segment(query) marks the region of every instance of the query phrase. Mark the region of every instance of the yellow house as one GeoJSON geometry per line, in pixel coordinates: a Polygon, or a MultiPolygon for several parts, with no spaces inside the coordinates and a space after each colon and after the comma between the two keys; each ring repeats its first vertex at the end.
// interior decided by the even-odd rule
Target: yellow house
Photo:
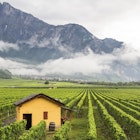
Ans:
{"type": "Polygon", "coordinates": [[[28,96],[25,98],[15,103],[16,107],[16,120],[19,121],[24,119],[28,120],[27,121],[26,129],[28,129],[33,126],[38,124],[41,120],[45,120],[47,125],[47,128],[49,128],[49,124],[50,122],[54,122],[55,123],[55,127],[56,129],[60,127],[61,125],[61,108],[65,108],[64,104],[44,94],[40,93],[41,94],[35,94],[28,96]]]}

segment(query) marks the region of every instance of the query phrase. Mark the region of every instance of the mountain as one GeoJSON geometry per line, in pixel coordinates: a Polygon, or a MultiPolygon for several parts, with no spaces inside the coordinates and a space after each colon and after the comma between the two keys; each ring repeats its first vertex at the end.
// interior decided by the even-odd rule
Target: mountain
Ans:
{"type": "Polygon", "coordinates": [[[79,52],[83,52],[86,53],[87,49],[88,48],[89,48],[96,53],[111,53],[115,48],[119,48],[122,47],[123,42],[120,42],[110,38],[108,38],[101,40],[94,36],[82,26],[81,25],[73,24],[62,25],[56,26],[48,24],[36,18],[30,14],[25,13],[12,7],[11,5],[7,3],[2,3],[4,4],[0,4],[0,40],[5,41],[3,42],[13,43],[17,44],[19,46],[18,50],[13,48],[8,51],[4,52],[0,52],[1,57],[8,57],[26,59],[30,59],[30,61],[40,62],[44,62],[49,59],[56,59],[62,57],[66,58],[70,57],[75,53],[79,52]]]}
{"type": "Polygon", "coordinates": [[[4,70],[0,69],[0,79],[11,79],[12,78],[12,74],[7,70],[4,70]]]}
{"type": "Polygon", "coordinates": [[[0,3],[0,64],[1,62],[0,68],[7,69],[14,74],[23,75],[45,75],[49,76],[70,78],[74,79],[95,80],[106,81],[104,80],[113,81],[123,81],[140,80],[139,71],[140,71],[139,54],[134,50],[128,50],[124,43],[111,38],[100,39],[92,34],[87,29],[80,25],[76,24],[70,24],[54,26],[47,23],[37,18],[30,14],[26,13],[14,8],[10,4],[3,2],[5,3],[0,3]],[[135,58],[129,55],[134,53],[135,58]]]}

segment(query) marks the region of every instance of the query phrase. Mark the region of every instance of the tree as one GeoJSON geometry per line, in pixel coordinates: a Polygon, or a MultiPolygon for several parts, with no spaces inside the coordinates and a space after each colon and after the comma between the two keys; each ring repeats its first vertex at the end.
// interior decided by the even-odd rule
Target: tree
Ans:
{"type": "Polygon", "coordinates": [[[49,84],[49,81],[47,79],[44,84],[49,84]]]}

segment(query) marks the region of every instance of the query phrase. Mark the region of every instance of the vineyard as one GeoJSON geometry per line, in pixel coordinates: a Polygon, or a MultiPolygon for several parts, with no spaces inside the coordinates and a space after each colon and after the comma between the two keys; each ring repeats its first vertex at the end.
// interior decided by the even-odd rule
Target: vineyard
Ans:
{"type": "Polygon", "coordinates": [[[21,87],[1,87],[0,90],[0,140],[26,140],[31,139],[46,140],[57,140],[61,139],[78,140],[140,140],[140,88],[116,88],[114,87],[110,88],[100,87],[93,88],[89,87],[53,88],[48,88],[42,87],[38,88],[34,87],[29,88],[21,87]],[[46,124],[42,121],[36,126],[31,128],[28,132],[25,129],[26,121],[16,122],[15,119],[16,114],[15,107],[13,103],[20,99],[34,93],[43,93],[55,99],[58,99],[65,104],[65,105],[73,110],[72,122],[66,122],[60,129],[50,136],[45,130],[46,124]]]}

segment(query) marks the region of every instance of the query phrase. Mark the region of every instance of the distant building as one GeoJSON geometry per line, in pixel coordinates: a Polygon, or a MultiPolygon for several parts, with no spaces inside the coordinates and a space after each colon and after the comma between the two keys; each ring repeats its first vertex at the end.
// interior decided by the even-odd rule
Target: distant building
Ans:
{"type": "Polygon", "coordinates": [[[42,94],[35,94],[28,96],[25,98],[15,103],[16,107],[16,118],[17,116],[16,120],[19,121],[25,119],[27,120],[27,124],[26,129],[28,129],[35,125],[37,125],[41,120],[45,120],[48,128],[49,128],[49,124],[50,122],[54,122],[55,123],[55,127],[58,128],[60,127],[62,122],[61,111],[62,107],[65,111],[65,116],[66,118],[66,113],[69,109],[65,107],[65,105],[57,100],[54,99],[46,95],[41,93],[42,94]]]}

